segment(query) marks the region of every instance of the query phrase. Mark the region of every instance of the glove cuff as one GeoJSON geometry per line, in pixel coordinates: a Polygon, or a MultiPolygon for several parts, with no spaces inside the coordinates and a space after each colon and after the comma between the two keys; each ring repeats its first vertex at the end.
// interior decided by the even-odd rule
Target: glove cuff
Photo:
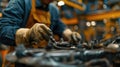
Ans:
{"type": "Polygon", "coordinates": [[[71,40],[71,37],[70,36],[72,35],[72,31],[69,29],[65,29],[63,33],[63,36],[68,39],[71,40]]]}
{"type": "Polygon", "coordinates": [[[28,31],[30,30],[27,28],[21,28],[17,30],[15,35],[15,39],[16,45],[22,44],[27,45],[28,45],[27,36],[26,36],[28,31]]]}

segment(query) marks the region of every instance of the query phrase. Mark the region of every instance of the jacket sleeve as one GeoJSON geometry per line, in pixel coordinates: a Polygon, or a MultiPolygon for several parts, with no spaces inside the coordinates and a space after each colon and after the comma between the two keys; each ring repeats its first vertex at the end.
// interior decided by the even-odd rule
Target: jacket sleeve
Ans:
{"type": "Polygon", "coordinates": [[[14,46],[15,44],[15,34],[17,29],[20,28],[21,25],[23,21],[24,10],[23,6],[24,8],[24,0],[10,0],[9,4],[8,5],[3,11],[2,14],[3,12],[3,16],[0,20],[0,42],[7,45],[14,46]]]}
{"type": "Polygon", "coordinates": [[[50,9],[51,17],[51,26],[50,27],[54,34],[56,34],[60,36],[61,37],[63,33],[63,32],[66,28],[66,25],[62,22],[60,18],[60,14],[59,10],[56,5],[51,3],[50,6],[49,11],[50,9]]]}

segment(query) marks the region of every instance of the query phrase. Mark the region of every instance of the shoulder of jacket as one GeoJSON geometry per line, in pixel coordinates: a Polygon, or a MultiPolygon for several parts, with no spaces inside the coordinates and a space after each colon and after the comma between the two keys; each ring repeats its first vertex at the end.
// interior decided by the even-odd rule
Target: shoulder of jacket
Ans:
{"type": "Polygon", "coordinates": [[[57,8],[56,4],[52,3],[50,3],[49,6],[50,9],[54,10],[58,10],[58,6],[57,8]]]}

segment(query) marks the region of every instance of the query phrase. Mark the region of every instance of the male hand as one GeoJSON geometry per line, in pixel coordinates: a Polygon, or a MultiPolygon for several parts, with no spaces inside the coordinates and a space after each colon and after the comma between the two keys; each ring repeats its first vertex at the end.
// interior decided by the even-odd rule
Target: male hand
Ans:
{"type": "Polygon", "coordinates": [[[30,29],[24,28],[18,29],[16,33],[16,44],[21,44],[30,45],[37,44],[41,41],[43,40],[47,40],[47,42],[52,34],[52,31],[44,24],[37,23],[33,25],[30,29]]]}

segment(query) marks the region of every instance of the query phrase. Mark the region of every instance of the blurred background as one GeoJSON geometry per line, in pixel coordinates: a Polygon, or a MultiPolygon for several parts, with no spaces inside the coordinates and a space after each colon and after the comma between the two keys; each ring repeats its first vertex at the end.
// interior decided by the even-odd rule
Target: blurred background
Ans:
{"type": "Polygon", "coordinates": [[[102,40],[106,40],[120,34],[120,0],[58,0],[57,5],[60,9],[61,17],[62,21],[64,21],[72,30],[77,31],[82,35],[83,39],[83,41],[89,42],[93,40],[98,40],[98,41],[102,40]]]}
{"type": "MultiPolygon", "coordinates": [[[[120,0],[57,0],[53,3],[55,3],[57,7],[58,6],[60,12],[61,18],[61,19],[64,23],[68,25],[68,27],[75,31],[79,32],[82,35],[83,41],[89,42],[93,40],[104,40],[114,37],[115,35],[119,35],[120,33],[120,0]]],[[[1,13],[7,5],[9,1],[10,0],[0,0],[0,17],[2,17],[2,13],[1,13]]]]}

